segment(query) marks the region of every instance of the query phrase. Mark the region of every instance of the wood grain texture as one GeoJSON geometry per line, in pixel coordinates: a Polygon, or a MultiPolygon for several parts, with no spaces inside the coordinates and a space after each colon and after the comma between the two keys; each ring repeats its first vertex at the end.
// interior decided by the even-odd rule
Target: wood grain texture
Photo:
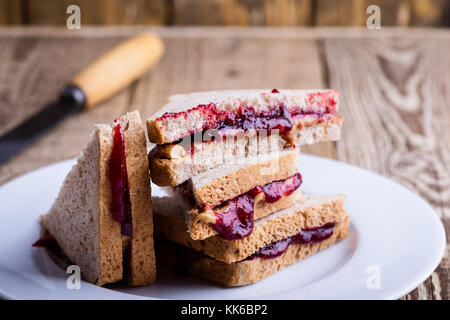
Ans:
{"type": "MultiPolygon", "coordinates": [[[[145,119],[160,107],[168,95],[192,91],[241,88],[335,88],[341,91],[341,109],[345,119],[342,141],[335,143],[326,143],[303,148],[303,152],[334,158],[366,168],[391,178],[418,193],[433,205],[450,234],[450,151],[450,84],[448,80],[450,40],[449,31],[442,30],[408,29],[392,30],[385,28],[377,32],[355,29],[288,29],[160,28],[150,29],[162,36],[166,49],[163,59],[149,72],[125,90],[96,108],[68,119],[34,145],[0,168],[0,184],[17,176],[45,165],[76,156],[85,144],[94,123],[107,122],[129,110],[139,110],[145,119]]],[[[127,37],[142,32],[144,28],[87,28],[74,32],[54,28],[0,29],[0,135],[55,97],[57,93],[79,70],[108,49],[127,37]]],[[[450,253],[449,248],[437,271],[404,299],[450,299],[450,253]]]]}
{"type": "Polygon", "coordinates": [[[169,25],[173,24],[190,25],[293,26],[307,25],[364,26],[367,18],[366,10],[369,5],[375,4],[380,6],[382,11],[382,26],[389,26],[450,26],[450,2],[445,0],[263,0],[126,0],[0,0],[0,25],[17,24],[54,25],[64,26],[67,17],[66,10],[68,5],[75,4],[80,6],[82,14],[82,25],[169,25]]]}
{"type": "Polygon", "coordinates": [[[281,0],[275,1],[269,0],[265,0],[265,26],[289,26],[312,25],[314,18],[314,7],[313,0],[281,0]]]}
{"type": "Polygon", "coordinates": [[[164,0],[153,0],[149,1],[143,0],[122,0],[118,1],[112,0],[25,0],[25,12],[28,24],[41,24],[65,26],[68,15],[65,11],[69,5],[78,5],[81,9],[81,21],[82,25],[105,25],[103,24],[136,25],[142,24],[151,25],[162,24],[166,23],[167,11],[167,2],[164,0]]]}
{"type": "MultiPolygon", "coordinates": [[[[341,91],[341,111],[345,119],[345,124],[342,139],[346,143],[337,143],[336,153],[339,160],[354,164],[389,177],[421,195],[434,207],[446,226],[447,238],[450,230],[450,109],[448,103],[450,95],[450,85],[447,80],[450,67],[450,56],[442,53],[450,51],[450,36],[446,39],[414,39],[392,37],[375,41],[371,39],[328,39],[323,42],[323,51],[328,68],[329,86],[341,91]]],[[[450,295],[449,255],[448,251],[440,266],[426,282],[405,298],[415,299],[449,299],[450,295]]]]}
{"type": "Polygon", "coordinates": [[[22,24],[24,23],[23,10],[24,10],[22,2],[17,0],[0,0],[0,25],[5,25],[22,24]]]}
{"type": "Polygon", "coordinates": [[[267,0],[263,1],[245,0],[220,0],[216,1],[202,0],[174,0],[173,9],[173,23],[180,25],[275,25],[279,26],[298,25],[309,25],[312,21],[313,13],[311,0],[267,0]]]}
{"type": "Polygon", "coordinates": [[[446,0],[430,0],[426,1],[416,0],[410,0],[411,2],[410,6],[411,16],[411,24],[417,26],[450,26],[450,1],[446,0]]]}
{"type": "Polygon", "coordinates": [[[402,26],[409,25],[409,9],[408,0],[398,0],[394,1],[378,0],[317,0],[315,10],[315,25],[322,26],[326,25],[339,26],[366,26],[366,21],[369,16],[366,12],[369,5],[378,5],[381,10],[381,26],[394,26],[392,25],[402,26]]]}

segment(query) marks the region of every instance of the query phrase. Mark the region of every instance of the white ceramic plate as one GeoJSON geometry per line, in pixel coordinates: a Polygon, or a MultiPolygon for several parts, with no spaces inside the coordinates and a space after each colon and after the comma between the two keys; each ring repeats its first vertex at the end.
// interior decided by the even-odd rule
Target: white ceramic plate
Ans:
{"type": "MultiPolygon", "coordinates": [[[[255,284],[237,288],[226,288],[188,276],[177,276],[167,271],[159,271],[157,282],[151,286],[139,288],[130,288],[115,286],[104,288],[81,282],[81,289],[68,290],[66,284],[67,274],[54,263],[43,249],[32,248],[31,244],[40,236],[39,216],[48,210],[66,174],[75,161],[70,160],[39,169],[16,179],[0,188],[0,295],[7,298],[30,299],[132,299],[155,298],[192,299],[395,299],[407,294],[427,278],[439,264],[445,249],[445,232],[440,220],[432,208],[418,196],[405,188],[379,175],[339,162],[307,155],[301,155],[300,168],[304,182],[302,187],[305,192],[326,194],[343,193],[347,195],[346,208],[351,218],[351,228],[348,238],[329,248],[281,271],[255,284]]],[[[156,186],[152,192],[158,192],[156,186]]]]}

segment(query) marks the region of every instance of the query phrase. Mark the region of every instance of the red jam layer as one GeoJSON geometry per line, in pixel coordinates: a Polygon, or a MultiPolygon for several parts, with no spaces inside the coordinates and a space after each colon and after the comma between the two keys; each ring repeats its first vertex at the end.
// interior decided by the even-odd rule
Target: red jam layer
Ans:
{"type": "Polygon", "coordinates": [[[265,199],[268,203],[273,203],[280,200],[283,197],[291,195],[296,189],[300,187],[302,180],[300,173],[297,173],[286,179],[272,182],[263,186],[256,186],[247,192],[227,201],[229,204],[228,210],[224,211],[216,212],[216,223],[212,226],[218,233],[228,240],[235,240],[244,238],[250,235],[253,229],[254,223],[254,198],[260,193],[264,193],[265,199]]]}
{"type": "Polygon", "coordinates": [[[290,244],[294,243],[301,244],[311,244],[318,243],[327,239],[331,237],[334,231],[335,223],[328,223],[320,227],[318,227],[303,229],[297,234],[288,238],[280,240],[276,242],[269,244],[264,247],[260,249],[255,253],[246,259],[247,260],[258,258],[265,259],[270,259],[278,257],[286,251],[290,244]]]}
{"type": "Polygon", "coordinates": [[[267,130],[267,134],[270,135],[273,129],[278,129],[281,135],[286,135],[293,129],[293,123],[291,114],[285,106],[283,104],[277,108],[273,108],[263,111],[257,111],[252,107],[239,108],[236,112],[231,112],[221,119],[215,122],[215,127],[209,129],[214,129],[225,135],[228,132],[239,129],[246,131],[254,129],[259,130],[267,130]]]}
{"type": "Polygon", "coordinates": [[[48,234],[44,236],[31,245],[34,247],[41,247],[45,248],[51,252],[56,256],[60,258],[65,258],[64,254],[62,250],[54,237],[48,234]]]}
{"type": "MultiPolygon", "coordinates": [[[[113,219],[121,224],[121,234],[131,237],[132,233],[131,214],[131,206],[129,193],[125,157],[125,142],[123,132],[120,124],[116,118],[115,122],[117,123],[114,133],[113,141],[113,148],[111,154],[109,165],[109,178],[111,187],[112,197],[111,212],[113,219]]],[[[35,247],[45,247],[54,253],[62,255],[62,251],[55,239],[50,235],[48,235],[36,241],[33,245],[35,247]]]]}
{"type": "MultiPolygon", "coordinates": [[[[174,113],[165,113],[155,121],[162,121],[171,118],[186,117],[186,115],[192,112],[200,112],[204,115],[205,123],[202,130],[217,130],[222,135],[226,135],[227,132],[239,129],[245,131],[253,129],[259,130],[266,129],[269,136],[273,129],[279,130],[280,134],[286,135],[293,129],[294,119],[306,116],[316,116],[319,122],[323,121],[325,115],[333,114],[337,112],[337,93],[333,90],[328,91],[308,93],[306,99],[310,108],[290,108],[289,110],[283,105],[275,107],[262,111],[256,111],[254,107],[250,106],[237,108],[239,110],[231,112],[224,110],[218,110],[214,103],[199,105],[196,107],[182,112],[174,113]],[[316,107],[323,107],[323,113],[316,113],[311,110],[316,107]]],[[[184,136],[192,135],[197,130],[192,130],[184,136]]],[[[276,95],[279,91],[274,88],[271,92],[276,95]]]]}
{"type": "Polygon", "coordinates": [[[125,150],[125,141],[123,131],[120,124],[116,118],[115,122],[117,123],[114,132],[114,141],[109,164],[109,177],[111,188],[112,197],[111,210],[113,219],[121,224],[121,231],[122,235],[131,236],[132,234],[131,217],[131,207],[126,167],[125,150]]]}

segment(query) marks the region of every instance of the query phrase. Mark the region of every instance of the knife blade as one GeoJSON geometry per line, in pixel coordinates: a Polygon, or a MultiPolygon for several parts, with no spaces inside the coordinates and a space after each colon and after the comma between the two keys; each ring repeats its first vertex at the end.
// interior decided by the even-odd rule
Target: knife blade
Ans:
{"type": "Polygon", "coordinates": [[[61,92],[57,100],[49,104],[17,126],[0,137],[0,165],[4,163],[20,152],[60,122],[71,115],[84,109],[88,109],[93,107],[127,86],[143,74],[160,59],[164,51],[163,43],[158,36],[150,34],[141,34],[121,43],[96,60],[75,76],[61,92]]]}

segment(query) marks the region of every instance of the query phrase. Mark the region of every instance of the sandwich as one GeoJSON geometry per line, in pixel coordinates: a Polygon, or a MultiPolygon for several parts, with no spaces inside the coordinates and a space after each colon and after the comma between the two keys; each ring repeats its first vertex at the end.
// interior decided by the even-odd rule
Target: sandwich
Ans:
{"type": "Polygon", "coordinates": [[[163,108],[147,120],[147,129],[150,142],[156,144],[149,154],[152,181],[159,186],[176,186],[196,175],[222,165],[236,162],[249,157],[318,142],[339,140],[342,118],[338,113],[338,93],[334,90],[274,90],[242,90],[202,92],[171,96],[163,108]]]}
{"type": "Polygon", "coordinates": [[[196,93],[172,96],[160,111],[147,120],[147,129],[150,142],[156,144],[148,155],[152,181],[163,188],[152,199],[156,234],[161,249],[158,258],[163,261],[173,260],[177,268],[190,274],[228,286],[240,286],[256,282],[285,267],[333,244],[348,235],[349,219],[344,209],[344,196],[303,195],[301,189],[302,177],[298,169],[299,146],[324,141],[339,140],[342,118],[338,113],[338,98],[336,90],[243,90],[196,93]]]}
{"type": "Polygon", "coordinates": [[[41,217],[42,223],[48,233],[46,237],[35,243],[36,247],[43,245],[51,239],[57,243],[67,260],[79,266],[82,274],[87,281],[97,285],[102,285],[123,280],[132,286],[146,285],[154,282],[156,275],[155,258],[153,238],[153,224],[149,170],[147,158],[147,144],[144,126],[137,110],[118,118],[111,124],[100,124],[95,126],[87,145],[66,177],[56,199],[47,214],[41,217]]]}
{"type": "Polygon", "coordinates": [[[168,208],[167,203],[171,200],[162,198],[158,199],[154,198],[155,228],[156,235],[162,239],[157,246],[162,247],[161,257],[164,262],[177,269],[197,277],[216,282],[226,286],[239,286],[246,285],[259,281],[283,268],[326,248],[347,236],[349,228],[349,218],[344,209],[344,195],[305,195],[295,204],[256,221],[252,233],[247,237],[236,240],[229,240],[219,235],[202,240],[193,240],[186,231],[182,211],[175,211],[173,207],[168,208]]]}

